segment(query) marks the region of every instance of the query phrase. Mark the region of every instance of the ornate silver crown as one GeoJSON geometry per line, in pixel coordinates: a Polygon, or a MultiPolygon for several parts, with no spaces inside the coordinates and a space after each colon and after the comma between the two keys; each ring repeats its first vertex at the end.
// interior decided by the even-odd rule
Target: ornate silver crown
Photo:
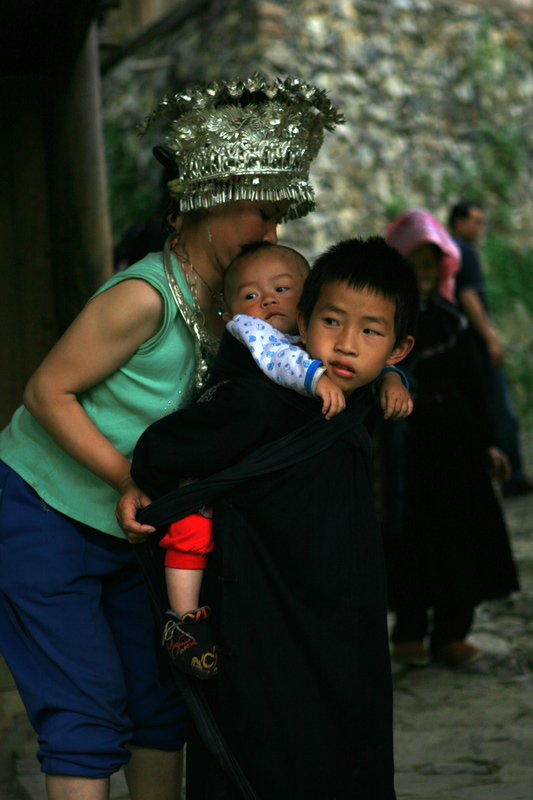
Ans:
{"type": "Polygon", "coordinates": [[[139,124],[139,133],[145,133],[152,121],[164,116],[170,121],[170,132],[165,141],[174,153],[180,177],[168,183],[171,195],[179,200],[182,213],[238,200],[288,200],[292,203],[284,219],[297,219],[315,208],[314,192],[309,180],[309,169],[322,144],[325,130],[332,130],[344,121],[342,116],[333,106],[324,92],[294,77],[267,82],[259,73],[244,81],[206,83],[162,101],[157,109],[139,124]],[[258,101],[257,93],[267,97],[265,102],[258,101]]]}

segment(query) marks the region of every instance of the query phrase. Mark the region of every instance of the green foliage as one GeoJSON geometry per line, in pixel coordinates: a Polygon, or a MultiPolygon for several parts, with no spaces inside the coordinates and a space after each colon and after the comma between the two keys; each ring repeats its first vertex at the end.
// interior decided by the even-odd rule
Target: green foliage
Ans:
{"type": "Polygon", "coordinates": [[[418,173],[416,180],[417,188],[427,195],[431,195],[433,190],[433,178],[432,173],[429,169],[425,169],[418,173]]]}
{"type": "Polygon", "coordinates": [[[502,232],[510,230],[512,219],[512,202],[514,190],[523,165],[527,144],[522,129],[509,125],[505,130],[493,128],[488,122],[478,127],[475,133],[478,145],[473,156],[458,158],[458,170],[454,172],[447,170],[442,184],[440,201],[446,203],[449,196],[465,197],[474,202],[478,202],[489,210],[491,222],[496,229],[502,232]]]}
{"type": "Polygon", "coordinates": [[[510,54],[501,42],[495,42],[490,35],[495,28],[495,19],[486,14],[484,19],[479,25],[468,63],[468,71],[475,75],[480,75],[482,80],[486,81],[488,77],[498,78],[507,67],[510,54]]]}
{"type": "Polygon", "coordinates": [[[113,236],[114,243],[118,242],[132,222],[143,222],[154,213],[157,199],[154,188],[146,185],[146,174],[140,170],[135,151],[135,134],[124,129],[119,120],[110,118],[104,125],[109,195],[113,236]]]}
{"type": "Polygon", "coordinates": [[[533,409],[531,403],[531,397],[533,397],[533,352],[530,346],[529,350],[521,350],[515,353],[511,353],[506,360],[506,371],[509,381],[514,402],[519,418],[521,428],[529,428],[533,427],[533,409]]]}
{"type": "Polygon", "coordinates": [[[490,297],[491,308],[494,314],[502,314],[515,302],[519,300],[533,313],[533,247],[520,248],[509,245],[508,241],[500,235],[493,233],[488,235],[483,247],[483,257],[487,270],[487,278],[490,297]]]}
{"type": "Polygon", "coordinates": [[[488,192],[493,194],[498,201],[509,204],[511,200],[515,183],[519,175],[523,163],[524,143],[521,130],[510,125],[504,130],[494,128],[488,124],[484,124],[479,128],[480,140],[477,156],[477,162],[481,184],[488,192]]]}
{"type": "Polygon", "coordinates": [[[389,201],[385,202],[383,208],[387,221],[390,222],[407,210],[408,204],[404,198],[392,196],[389,201]]]}
{"type": "Polygon", "coordinates": [[[506,239],[497,234],[491,234],[487,239],[483,248],[483,256],[486,272],[490,306],[500,335],[506,347],[506,369],[513,396],[522,425],[533,425],[533,408],[530,401],[533,396],[533,247],[518,248],[509,245],[506,239]]]}
{"type": "Polygon", "coordinates": [[[487,104],[496,103],[498,86],[511,84],[515,73],[517,56],[508,46],[500,28],[490,14],[486,14],[477,30],[472,49],[462,71],[465,79],[471,84],[473,91],[468,136],[473,145],[469,153],[459,155],[453,169],[446,171],[438,201],[447,205],[451,196],[467,198],[484,206],[489,213],[491,223],[497,231],[503,232],[511,230],[514,193],[530,147],[529,130],[521,121],[509,117],[504,126],[493,124],[491,115],[486,113],[487,104]]]}

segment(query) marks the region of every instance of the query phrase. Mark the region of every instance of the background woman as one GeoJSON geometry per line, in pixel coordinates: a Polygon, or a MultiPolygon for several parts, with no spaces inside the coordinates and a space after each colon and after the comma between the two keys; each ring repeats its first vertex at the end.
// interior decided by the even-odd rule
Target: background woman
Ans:
{"type": "Polygon", "coordinates": [[[153,625],[146,592],[131,550],[112,515],[121,490],[126,488],[124,504],[130,543],[143,540],[152,529],[134,522],[135,510],[150,500],[129,483],[130,457],[139,435],[150,423],[186,403],[203,381],[210,359],[216,351],[223,324],[217,312],[223,270],[244,244],[260,240],[277,241],[277,223],[304,215],[314,208],[313,190],[308,181],[309,165],[321,146],[325,126],[331,130],[341,119],[322,92],[291,78],[267,84],[258,75],[243,83],[209,84],[163,102],[154,116],[174,116],[168,142],[180,176],[169,184],[170,193],[179,203],[182,229],[165,244],[165,254],[152,254],[104,284],[45,359],[25,389],[24,402],[0,437],[0,589],[0,645],[39,738],[39,755],[50,799],[100,800],[109,797],[109,776],[124,764],[132,800],[179,798],[185,710],[173,687],[157,686],[153,644],[153,625]]]}
{"type": "Polygon", "coordinates": [[[421,665],[429,663],[432,655],[452,666],[463,666],[479,658],[480,650],[465,640],[472,624],[475,606],[484,600],[506,596],[519,588],[501,508],[491,485],[490,474],[504,480],[509,465],[505,456],[495,447],[486,411],[486,399],[466,331],[466,321],[458,309],[442,296],[450,290],[450,279],[459,266],[459,250],[439,223],[425,209],[408,210],[388,227],[385,238],[408,259],[417,277],[421,304],[414,348],[403,363],[409,379],[415,409],[410,417],[393,427],[384,422],[385,481],[403,474],[403,490],[396,493],[396,509],[390,503],[384,522],[390,604],[397,614],[392,637],[396,659],[406,664],[421,665]],[[429,634],[430,648],[425,644],[429,634]]]}

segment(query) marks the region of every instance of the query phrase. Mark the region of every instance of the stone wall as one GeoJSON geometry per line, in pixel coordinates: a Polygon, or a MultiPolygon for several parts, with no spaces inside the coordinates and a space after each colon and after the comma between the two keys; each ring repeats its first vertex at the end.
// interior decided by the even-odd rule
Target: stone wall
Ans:
{"type": "Polygon", "coordinates": [[[258,69],[270,76],[295,74],[327,90],[346,116],[346,124],[328,137],[312,172],[317,195],[318,212],[283,229],[282,240],[303,250],[310,257],[339,237],[381,233],[388,219],[409,205],[426,205],[445,223],[448,204],[460,194],[483,196],[493,225],[519,245],[531,243],[530,221],[533,217],[533,146],[531,134],[533,115],[533,3],[524,0],[508,3],[471,3],[434,0],[284,0],[256,2],[237,0],[213,0],[209,12],[188,22],[163,40],[153,43],[114,69],[104,80],[105,113],[108,124],[119,125],[128,154],[136,160],[140,184],[155,181],[150,152],[151,141],[137,140],[133,132],[135,121],[154,107],[165,91],[175,91],[200,80],[248,74],[258,69]]]}

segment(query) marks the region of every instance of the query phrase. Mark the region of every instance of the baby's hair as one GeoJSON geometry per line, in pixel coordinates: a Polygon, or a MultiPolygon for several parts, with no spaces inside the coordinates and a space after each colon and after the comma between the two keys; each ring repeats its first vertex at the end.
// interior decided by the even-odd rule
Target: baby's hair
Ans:
{"type": "Polygon", "coordinates": [[[410,335],[414,335],[419,307],[419,295],[415,276],[408,264],[398,251],[388,245],[382,237],[372,237],[366,240],[355,238],[342,241],[332,246],[318,257],[305,283],[299,307],[307,326],[324,285],[334,283],[346,283],[350,287],[357,290],[365,289],[372,293],[380,294],[395,303],[395,324],[396,345],[410,335]]]}
{"type": "Polygon", "coordinates": [[[310,265],[302,254],[292,248],[267,241],[259,241],[252,243],[243,245],[239,254],[230,262],[223,275],[221,294],[222,299],[225,305],[229,305],[229,299],[232,287],[231,282],[232,275],[235,271],[235,266],[258,253],[265,252],[272,250],[278,251],[283,250],[298,264],[301,269],[304,276],[308,276],[310,271],[310,265]]]}

